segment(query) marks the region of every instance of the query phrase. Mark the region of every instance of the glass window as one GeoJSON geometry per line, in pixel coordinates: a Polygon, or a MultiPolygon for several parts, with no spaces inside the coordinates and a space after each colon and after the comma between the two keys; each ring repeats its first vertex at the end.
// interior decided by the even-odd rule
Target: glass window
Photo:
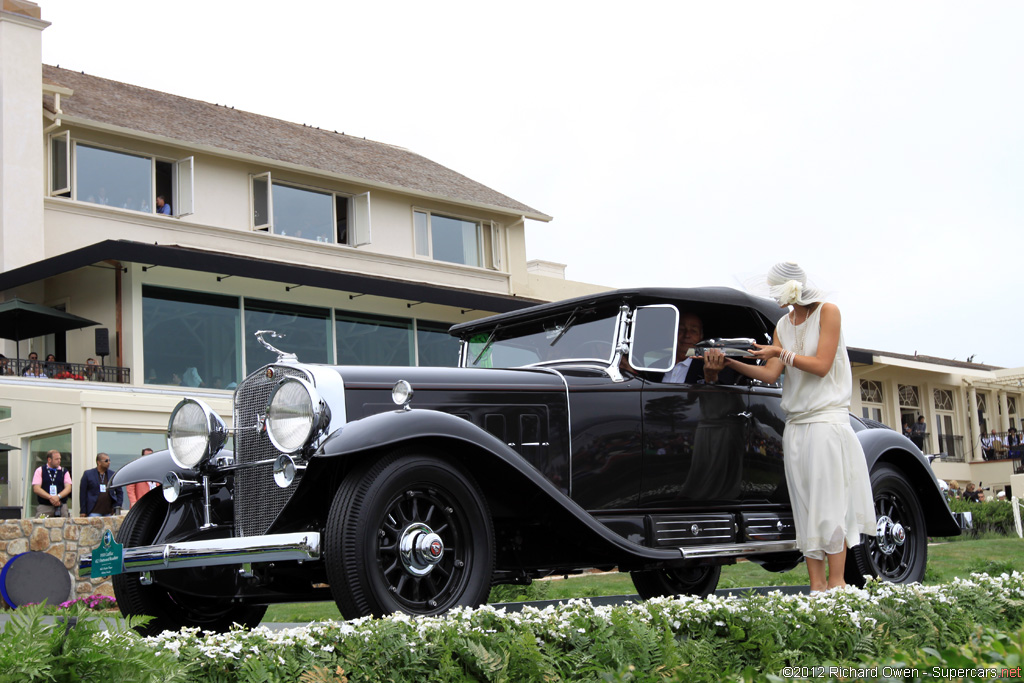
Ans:
{"type": "Polygon", "coordinates": [[[245,304],[245,341],[247,374],[276,360],[276,355],[261,345],[255,337],[255,332],[262,330],[272,330],[285,335],[283,339],[266,339],[282,351],[295,353],[300,361],[307,363],[329,363],[332,344],[330,338],[330,311],[325,309],[246,299],[245,304]]]}
{"type": "Polygon", "coordinates": [[[143,334],[145,383],[156,384],[213,387],[219,384],[231,389],[239,380],[241,371],[241,327],[239,301],[234,297],[193,292],[149,286],[143,286],[143,334]]]}
{"type": "Polygon", "coordinates": [[[480,254],[481,247],[480,224],[477,222],[417,211],[414,214],[414,229],[417,255],[429,255],[435,260],[474,266],[480,266],[481,259],[480,254]]]}
{"type": "Polygon", "coordinates": [[[582,359],[610,361],[613,353],[612,343],[619,312],[605,310],[582,313],[568,312],[546,319],[480,332],[468,338],[468,356],[466,362],[466,367],[516,367],[535,363],[582,359]]]}
{"type": "Polygon", "coordinates": [[[900,407],[919,407],[919,395],[918,386],[898,384],[899,401],[900,407]]]}
{"type": "MultiPolygon", "coordinates": [[[[110,457],[110,467],[114,470],[119,470],[129,463],[140,457],[143,449],[148,448],[157,451],[166,449],[166,432],[134,432],[106,430],[100,429],[97,434],[97,453],[107,453],[110,457]]],[[[127,495],[124,499],[124,508],[128,507],[127,495]]]]}
{"type": "Polygon", "coordinates": [[[273,232],[282,235],[288,235],[321,242],[332,242],[335,231],[333,204],[333,194],[319,192],[273,183],[273,232]]]}
{"type": "Polygon", "coordinates": [[[459,343],[458,339],[447,333],[452,324],[424,321],[416,321],[416,335],[419,366],[457,367],[458,363],[459,343]]]}
{"type": "Polygon", "coordinates": [[[410,366],[414,365],[413,348],[413,330],[411,320],[363,314],[338,313],[336,315],[336,334],[338,354],[337,363],[341,365],[369,365],[410,366]]]}
{"type": "Polygon", "coordinates": [[[69,196],[70,184],[69,162],[70,158],[70,131],[66,131],[51,135],[51,161],[50,194],[54,196],[69,196]]]}
{"type": "Polygon", "coordinates": [[[12,411],[11,407],[7,406],[0,406],[0,420],[9,419],[12,415],[12,411]]]}
{"type": "Polygon", "coordinates": [[[414,221],[415,243],[416,255],[430,257],[428,227],[428,218],[426,213],[416,211],[414,214],[414,221]]]}
{"type": "Polygon", "coordinates": [[[152,196],[153,170],[151,158],[102,149],[82,144],[76,144],[76,199],[82,201],[146,212],[153,212],[152,196]]]}
{"type": "Polygon", "coordinates": [[[951,411],[953,410],[953,400],[952,391],[944,389],[933,389],[934,403],[935,409],[951,411]]]}
{"type": "MultiPolygon", "coordinates": [[[[30,440],[27,456],[28,460],[26,470],[28,474],[26,478],[27,491],[24,518],[35,517],[38,503],[36,494],[32,491],[32,478],[36,469],[45,465],[47,453],[51,450],[61,451],[62,457],[61,467],[71,473],[73,484],[78,483],[75,474],[72,470],[71,453],[71,433],[69,429],[68,431],[37,437],[30,440]]],[[[72,495],[65,505],[70,506],[75,495],[73,486],[72,495]]]]}
{"type": "Polygon", "coordinates": [[[861,401],[872,403],[883,403],[882,385],[879,382],[870,380],[861,380],[860,386],[861,392],[861,401]]]}

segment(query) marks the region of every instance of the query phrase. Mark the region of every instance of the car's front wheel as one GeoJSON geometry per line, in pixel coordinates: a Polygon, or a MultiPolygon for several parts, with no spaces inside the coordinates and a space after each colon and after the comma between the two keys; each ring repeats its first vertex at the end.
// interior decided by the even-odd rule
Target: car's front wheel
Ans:
{"type": "MultiPolygon", "coordinates": [[[[227,631],[235,623],[250,628],[257,626],[267,611],[266,605],[241,605],[225,600],[211,600],[185,594],[160,586],[158,573],[152,583],[144,584],[140,573],[123,573],[114,576],[112,582],[117,603],[124,616],[148,615],[154,618],[136,629],[142,635],[156,635],[165,630],[178,630],[184,627],[198,627],[204,630],[227,631]]],[[[117,541],[126,548],[153,544],[166,515],[168,503],[158,491],[142,497],[131,507],[117,534],[117,541]]],[[[222,572],[224,568],[172,570],[195,573],[194,581],[201,584],[204,571],[222,572]]]]}
{"type": "Polygon", "coordinates": [[[343,616],[353,618],[369,615],[380,616],[399,611],[414,615],[436,615],[457,606],[476,606],[485,602],[490,589],[494,562],[493,529],[488,508],[474,480],[456,466],[436,456],[407,450],[390,454],[349,475],[336,494],[327,522],[324,554],[331,591],[343,616]]]}
{"type": "Polygon", "coordinates": [[[693,567],[635,571],[630,573],[634,585],[641,598],[665,597],[675,595],[692,595],[705,597],[715,590],[720,578],[721,566],[716,565],[693,567]]]}
{"type": "Polygon", "coordinates": [[[876,517],[876,537],[862,535],[861,543],[849,550],[845,568],[845,582],[863,587],[866,575],[896,583],[920,582],[924,577],[927,558],[927,535],[922,508],[913,488],[903,473],[891,466],[882,464],[870,474],[876,517]]]}

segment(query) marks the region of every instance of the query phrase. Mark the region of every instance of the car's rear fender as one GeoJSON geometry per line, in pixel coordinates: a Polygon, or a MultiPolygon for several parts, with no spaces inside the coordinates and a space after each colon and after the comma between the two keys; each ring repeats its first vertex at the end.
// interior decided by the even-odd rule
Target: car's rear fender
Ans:
{"type": "Polygon", "coordinates": [[[867,429],[857,433],[866,456],[869,472],[882,464],[887,464],[899,470],[913,487],[924,512],[929,536],[954,536],[960,534],[960,528],[952,514],[939,487],[934,473],[919,449],[906,437],[893,431],[884,429],[867,429]]]}

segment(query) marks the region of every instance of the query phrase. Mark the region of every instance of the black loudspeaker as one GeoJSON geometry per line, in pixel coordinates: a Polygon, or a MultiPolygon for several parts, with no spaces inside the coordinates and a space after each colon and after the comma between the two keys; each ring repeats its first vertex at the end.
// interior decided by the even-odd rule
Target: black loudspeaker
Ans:
{"type": "Polygon", "coordinates": [[[97,328],[95,331],[95,355],[103,357],[110,355],[109,338],[109,333],[107,328],[97,328]]]}

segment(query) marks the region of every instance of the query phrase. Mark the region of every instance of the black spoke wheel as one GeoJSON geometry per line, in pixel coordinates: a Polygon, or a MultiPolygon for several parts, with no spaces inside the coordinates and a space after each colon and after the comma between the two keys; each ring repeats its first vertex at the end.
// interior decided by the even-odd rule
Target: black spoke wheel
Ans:
{"type": "Polygon", "coordinates": [[[920,582],[924,577],[927,559],[927,535],[922,508],[912,487],[903,474],[891,466],[882,464],[870,474],[876,518],[876,537],[862,535],[860,544],[849,550],[846,565],[845,578],[848,583],[863,587],[866,575],[896,583],[920,582]]]}
{"type": "Polygon", "coordinates": [[[677,595],[691,595],[705,597],[715,590],[719,582],[721,571],[721,565],[711,565],[693,567],[635,571],[629,573],[639,596],[644,599],[677,595]]]}
{"type": "Polygon", "coordinates": [[[337,492],[327,520],[324,553],[331,590],[343,616],[349,619],[369,615],[380,616],[399,611],[414,615],[438,614],[457,606],[483,604],[489,593],[493,568],[493,529],[487,505],[471,477],[440,457],[399,450],[348,476],[337,492]]]}
{"type": "MultiPolygon", "coordinates": [[[[142,583],[140,573],[122,573],[112,578],[115,597],[123,616],[146,615],[153,617],[148,623],[135,629],[142,635],[156,635],[165,630],[178,630],[184,627],[198,627],[204,630],[227,631],[235,622],[251,629],[259,624],[268,608],[264,605],[246,605],[191,596],[161,587],[158,572],[154,576],[154,582],[148,585],[142,583]]],[[[140,498],[130,509],[117,534],[117,541],[126,548],[153,544],[166,515],[168,504],[158,490],[140,498]]],[[[212,567],[213,571],[229,571],[228,568],[212,567]]],[[[200,570],[173,570],[204,572],[200,570]]],[[[197,582],[203,579],[199,574],[197,582]]]]}

